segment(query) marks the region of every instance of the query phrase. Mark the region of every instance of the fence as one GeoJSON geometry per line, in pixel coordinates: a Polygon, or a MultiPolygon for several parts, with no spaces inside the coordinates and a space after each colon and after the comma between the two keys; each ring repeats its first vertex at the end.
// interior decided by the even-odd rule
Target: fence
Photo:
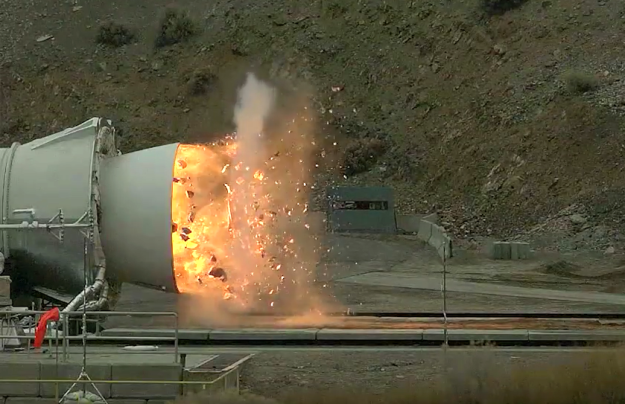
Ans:
{"type": "MultiPolygon", "coordinates": [[[[69,319],[72,317],[83,317],[83,312],[75,311],[71,312],[60,313],[60,321],[63,325],[63,334],[59,335],[58,322],[50,322],[54,327],[55,331],[53,336],[46,335],[44,342],[46,339],[51,352],[54,350],[57,362],[59,359],[59,342],[61,342],[61,347],[62,361],[67,362],[69,353],[69,345],[71,341],[82,341],[84,336],[68,336],[67,333],[69,329],[69,319]]],[[[173,317],[175,322],[174,329],[174,336],[169,338],[165,337],[142,337],[141,340],[146,341],[154,340],[163,341],[174,341],[174,363],[179,363],[179,322],[177,313],[173,312],[125,312],[103,311],[92,311],[87,313],[87,318],[95,316],[124,316],[147,317],[173,317]]],[[[4,341],[14,339],[21,341],[27,340],[27,356],[30,356],[31,346],[31,342],[36,337],[33,335],[26,335],[4,336],[4,324],[12,317],[17,315],[24,316],[34,316],[35,324],[39,322],[39,316],[47,312],[32,310],[28,311],[10,310],[0,312],[0,346],[4,346],[4,341]]],[[[95,318],[96,326],[96,335],[87,335],[86,341],[133,341],[134,337],[112,336],[103,337],[99,335],[99,320],[95,318]]],[[[140,351],[138,353],[145,353],[140,351]]]]}

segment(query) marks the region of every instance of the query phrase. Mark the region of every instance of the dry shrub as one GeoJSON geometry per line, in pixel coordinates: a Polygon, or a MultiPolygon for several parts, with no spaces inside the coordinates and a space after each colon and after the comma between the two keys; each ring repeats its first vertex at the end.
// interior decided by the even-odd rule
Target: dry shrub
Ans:
{"type": "Polygon", "coordinates": [[[187,82],[187,89],[189,94],[194,96],[206,94],[210,89],[217,81],[217,76],[210,71],[212,70],[204,68],[206,69],[198,69],[193,72],[190,76],[187,82]]]}
{"type": "Polygon", "coordinates": [[[351,176],[369,171],[370,169],[374,167],[380,157],[387,151],[387,143],[381,139],[373,137],[364,138],[352,140],[345,148],[342,160],[341,167],[342,175],[351,176]]]}
{"type": "Polygon", "coordinates": [[[599,82],[596,76],[588,73],[579,71],[572,70],[564,73],[562,77],[568,91],[574,94],[579,94],[589,92],[597,89],[599,85],[599,82]]]}
{"type": "Polygon", "coordinates": [[[387,168],[385,175],[385,177],[406,182],[416,181],[423,174],[422,160],[423,152],[417,147],[409,145],[401,145],[401,146],[393,148],[387,155],[385,159],[387,168]]]}
{"type": "Polygon", "coordinates": [[[482,8],[488,15],[500,15],[517,8],[523,5],[527,0],[480,0],[482,8]]]}
{"type": "MultiPolygon", "coordinates": [[[[577,353],[576,359],[556,364],[546,365],[542,361],[539,366],[519,365],[506,368],[497,365],[489,349],[476,349],[472,352],[452,354],[466,356],[462,361],[462,366],[457,366],[438,380],[393,389],[384,394],[373,395],[345,390],[337,392],[321,392],[301,391],[279,400],[284,404],[343,404],[347,403],[370,404],[568,404],[625,404],[625,351],[601,350],[590,353],[577,353]]],[[[221,395],[202,398],[198,397],[176,401],[181,404],[274,404],[278,401],[247,395],[221,395]]]]}
{"type": "Polygon", "coordinates": [[[125,25],[110,21],[100,25],[96,38],[96,42],[103,45],[114,47],[120,47],[131,43],[135,38],[135,34],[128,28],[125,25]]]}
{"type": "Polygon", "coordinates": [[[197,33],[198,29],[195,22],[193,20],[187,13],[175,8],[168,8],[165,12],[159,23],[158,34],[155,43],[156,47],[164,47],[187,41],[197,33]]]}

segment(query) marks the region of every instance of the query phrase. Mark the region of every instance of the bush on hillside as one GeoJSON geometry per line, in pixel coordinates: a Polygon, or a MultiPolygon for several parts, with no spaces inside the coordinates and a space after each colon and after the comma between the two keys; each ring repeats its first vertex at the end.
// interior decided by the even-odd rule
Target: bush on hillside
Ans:
{"type": "Polygon", "coordinates": [[[158,47],[164,47],[187,41],[196,34],[198,30],[196,24],[190,16],[186,12],[173,8],[168,8],[160,21],[155,45],[158,47]]]}
{"type": "Polygon", "coordinates": [[[597,89],[599,85],[599,82],[596,76],[588,73],[579,71],[572,70],[563,74],[562,78],[566,86],[567,90],[571,93],[575,94],[579,94],[589,92],[597,89]]]}
{"type": "Polygon", "coordinates": [[[113,47],[120,47],[129,44],[134,41],[135,35],[129,28],[122,24],[110,21],[100,25],[96,39],[96,43],[113,47]]]}
{"type": "Polygon", "coordinates": [[[341,166],[342,175],[351,176],[366,172],[373,168],[379,159],[387,150],[386,142],[378,138],[372,137],[365,137],[367,138],[356,139],[348,143],[344,151],[341,166]]]}
{"type": "Polygon", "coordinates": [[[527,0],[480,0],[482,8],[488,15],[500,15],[517,8],[523,5],[527,0]]]}

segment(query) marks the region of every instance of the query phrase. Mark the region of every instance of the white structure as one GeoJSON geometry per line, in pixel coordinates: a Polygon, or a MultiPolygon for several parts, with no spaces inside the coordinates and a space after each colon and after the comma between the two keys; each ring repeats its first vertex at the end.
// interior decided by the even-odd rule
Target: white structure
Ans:
{"type": "Polygon", "coordinates": [[[0,248],[4,261],[4,275],[11,276],[14,286],[21,291],[31,290],[41,295],[67,303],[66,311],[79,310],[83,303],[83,291],[87,293],[88,310],[99,310],[113,305],[122,282],[136,283],[170,292],[176,292],[171,243],[171,199],[173,166],[178,143],[122,155],[117,151],[115,131],[110,122],[99,118],[93,118],[80,125],[23,145],[15,143],[9,148],[0,149],[0,207],[2,214],[0,248]],[[84,269],[86,265],[89,288],[85,288],[84,269]]]}

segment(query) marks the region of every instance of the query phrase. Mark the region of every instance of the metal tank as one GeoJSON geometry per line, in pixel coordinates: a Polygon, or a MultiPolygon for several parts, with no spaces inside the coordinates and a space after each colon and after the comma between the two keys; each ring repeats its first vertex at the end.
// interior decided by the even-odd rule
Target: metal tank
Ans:
{"type": "Polygon", "coordinates": [[[178,143],[121,155],[117,149],[115,131],[110,122],[100,118],[93,118],[77,126],[23,145],[15,143],[9,148],[0,149],[0,207],[2,215],[0,248],[4,259],[3,275],[9,275],[17,290],[33,292],[66,305],[65,311],[82,309],[83,293],[87,294],[87,310],[111,309],[118,296],[122,282],[135,283],[169,292],[176,292],[171,243],[171,198],[174,161],[178,143]]]}

